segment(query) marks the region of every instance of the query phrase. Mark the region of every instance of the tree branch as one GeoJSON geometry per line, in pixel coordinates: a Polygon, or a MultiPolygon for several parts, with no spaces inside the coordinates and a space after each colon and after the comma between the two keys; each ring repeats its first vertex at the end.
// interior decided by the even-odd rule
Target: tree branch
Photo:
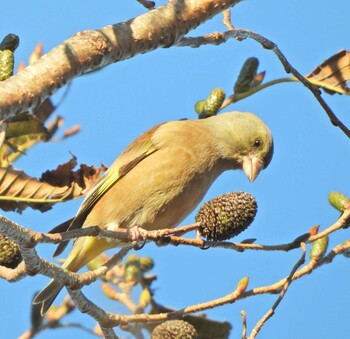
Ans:
{"type": "Polygon", "coordinates": [[[4,120],[38,105],[66,84],[78,76],[101,68],[110,64],[127,59],[139,54],[148,52],[160,47],[169,47],[173,45],[186,33],[222,11],[237,4],[240,0],[170,0],[167,4],[130,20],[96,30],[83,31],[76,34],[58,46],[42,57],[35,63],[4,82],[0,82],[0,119],[4,120]]]}
{"type": "Polygon", "coordinates": [[[284,284],[282,289],[278,298],[273,305],[266,313],[257,323],[256,325],[251,332],[249,339],[253,339],[257,336],[260,331],[262,327],[266,322],[266,321],[272,317],[276,309],[284,297],[292,281],[293,276],[299,267],[304,264],[305,261],[306,251],[305,243],[302,243],[301,246],[302,252],[302,256],[294,266],[286,280],[285,284],[284,284]]]}
{"type": "Polygon", "coordinates": [[[249,38],[254,40],[261,44],[266,49],[272,50],[280,60],[284,68],[287,73],[292,73],[296,79],[297,79],[309,89],[326,113],[333,125],[340,128],[349,139],[350,137],[350,131],[338,118],[322,97],[320,89],[298,72],[289,62],[282,52],[275,43],[253,31],[242,29],[233,29],[235,30],[230,30],[223,33],[215,32],[204,36],[196,37],[184,37],[175,44],[178,46],[186,46],[194,48],[197,48],[203,45],[211,44],[215,45],[219,45],[232,38],[241,41],[249,38]]]}

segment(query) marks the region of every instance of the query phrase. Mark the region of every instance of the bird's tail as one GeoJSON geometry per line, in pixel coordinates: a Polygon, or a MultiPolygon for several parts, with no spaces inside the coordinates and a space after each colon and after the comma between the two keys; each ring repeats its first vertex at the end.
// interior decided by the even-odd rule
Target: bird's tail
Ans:
{"type": "Polygon", "coordinates": [[[36,295],[33,301],[34,304],[41,304],[41,315],[43,316],[48,310],[52,304],[56,297],[63,287],[64,285],[59,282],[56,280],[51,280],[47,286],[41,291],[36,295]]]}
{"type": "MultiPolygon", "coordinates": [[[[71,251],[67,258],[62,267],[71,272],[76,272],[99,254],[108,249],[115,246],[113,242],[107,240],[102,238],[86,237],[82,238],[78,238],[75,242],[71,251]]],[[[41,315],[44,315],[48,310],[58,294],[64,285],[56,280],[51,280],[49,284],[40,292],[36,295],[33,301],[34,304],[41,304],[41,315]]]]}

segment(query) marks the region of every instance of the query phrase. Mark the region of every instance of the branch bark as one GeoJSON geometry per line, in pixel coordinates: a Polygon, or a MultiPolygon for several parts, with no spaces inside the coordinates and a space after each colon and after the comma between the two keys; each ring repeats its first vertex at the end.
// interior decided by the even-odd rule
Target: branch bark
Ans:
{"type": "Polygon", "coordinates": [[[139,54],[148,52],[160,47],[169,47],[173,45],[188,32],[212,17],[226,9],[237,4],[241,0],[170,0],[167,4],[130,20],[96,30],[90,30],[79,32],[43,56],[35,63],[9,79],[0,83],[0,120],[8,119],[17,114],[37,106],[63,86],[78,76],[101,68],[110,64],[127,59],[139,54]]]}

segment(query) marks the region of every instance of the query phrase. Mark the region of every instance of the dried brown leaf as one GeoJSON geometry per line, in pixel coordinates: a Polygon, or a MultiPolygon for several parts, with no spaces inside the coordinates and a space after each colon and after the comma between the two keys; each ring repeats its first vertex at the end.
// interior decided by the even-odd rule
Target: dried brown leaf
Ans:
{"type": "Polygon", "coordinates": [[[53,135],[64,123],[64,118],[63,118],[60,116],[55,116],[52,121],[49,122],[47,126],[48,132],[49,130],[50,135],[53,135]]]}
{"type": "Polygon", "coordinates": [[[84,195],[91,187],[101,176],[104,171],[108,168],[103,165],[97,168],[83,164],[81,164],[79,170],[73,171],[74,167],[78,164],[75,156],[72,156],[70,160],[65,163],[60,165],[54,170],[47,171],[42,174],[40,180],[50,184],[57,187],[72,186],[74,189],[74,195],[77,194],[77,196],[84,195]]]}
{"type": "Polygon", "coordinates": [[[34,108],[32,113],[41,121],[44,122],[49,118],[54,111],[55,110],[55,106],[52,103],[50,98],[47,98],[38,106],[34,108]]]}
{"type": "Polygon", "coordinates": [[[7,168],[0,168],[0,208],[6,211],[15,211],[20,212],[29,206],[34,209],[38,209],[41,211],[45,211],[51,208],[52,203],[68,198],[70,194],[70,187],[56,187],[38,180],[29,176],[22,171],[9,167],[7,168]]]}
{"type": "Polygon", "coordinates": [[[80,125],[75,125],[67,129],[65,129],[62,139],[64,139],[72,136],[76,134],[80,131],[80,125]]]}
{"type": "Polygon", "coordinates": [[[50,139],[50,134],[41,121],[31,114],[23,113],[13,118],[8,124],[4,142],[0,149],[0,163],[1,167],[6,167],[12,164],[13,161],[38,142],[45,142],[50,139]]]}
{"type": "Polygon", "coordinates": [[[76,160],[74,157],[68,162],[61,165],[54,171],[46,171],[40,180],[29,176],[23,172],[11,167],[5,168],[0,168],[0,208],[6,211],[14,211],[21,212],[27,207],[39,210],[43,212],[49,210],[53,204],[78,197],[83,196],[88,190],[100,177],[106,169],[103,165],[99,168],[96,168],[82,164],[78,170],[72,171],[76,164],[76,160]]]}
{"type": "Polygon", "coordinates": [[[350,89],[347,84],[350,79],[350,51],[342,50],[337,53],[333,55],[329,58],[316,67],[313,71],[306,76],[309,80],[317,86],[322,87],[327,93],[332,94],[337,93],[350,95],[350,89]]]}
{"type": "Polygon", "coordinates": [[[77,164],[77,160],[75,156],[71,155],[71,159],[65,163],[58,165],[56,169],[52,170],[49,170],[43,173],[40,179],[40,180],[48,183],[54,186],[65,187],[63,186],[68,186],[72,181],[72,171],[77,164]]]}

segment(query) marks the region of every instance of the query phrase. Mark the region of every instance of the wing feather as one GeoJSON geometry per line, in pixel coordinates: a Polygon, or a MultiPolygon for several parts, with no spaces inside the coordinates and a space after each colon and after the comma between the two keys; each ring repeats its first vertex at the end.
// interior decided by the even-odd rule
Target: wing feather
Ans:
{"type": "MultiPolygon", "coordinates": [[[[152,138],[154,134],[161,125],[157,125],[150,129],[144,133],[130,144],[95,185],[93,187],[86,197],[73,220],[72,218],[68,229],[66,226],[66,231],[78,229],[82,227],[88,215],[95,205],[108,190],[112,187],[123,177],[129,172],[139,163],[148,156],[157,151],[157,146],[153,143],[152,138]]],[[[61,254],[68,244],[69,241],[58,244],[53,256],[61,254]]],[[[88,225],[91,226],[99,226],[97,225],[88,225]]]]}

